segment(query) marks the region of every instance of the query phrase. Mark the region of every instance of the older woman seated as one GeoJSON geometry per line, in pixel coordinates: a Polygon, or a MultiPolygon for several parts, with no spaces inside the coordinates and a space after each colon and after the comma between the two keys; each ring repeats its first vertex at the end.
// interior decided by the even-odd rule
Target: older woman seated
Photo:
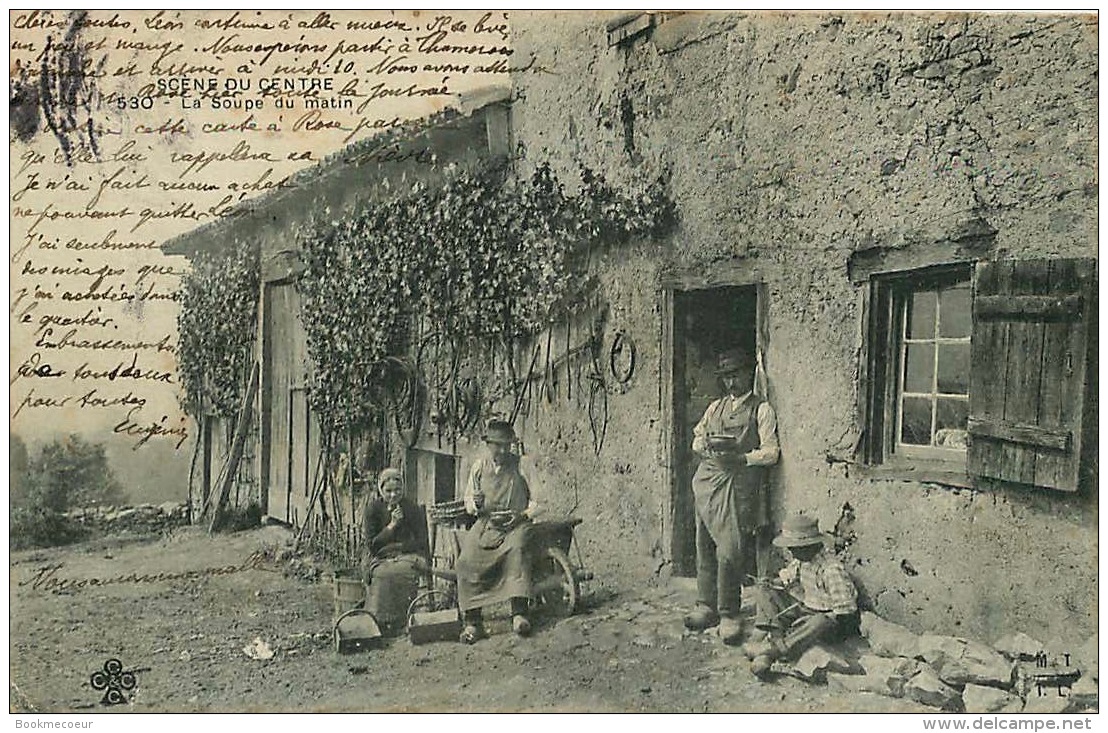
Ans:
{"type": "Polygon", "coordinates": [[[517,438],[508,422],[490,421],[484,438],[488,447],[488,455],[477,460],[472,467],[464,496],[467,511],[478,518],[464,538],[457,564],[459,606],[465,619],[460,641],[471,644],[483,636],[482,606],[505,601],[510,601],[513,630],[521,636],[527,635],[531,628],[526,613],[531,591],[531,566],[528,543],[534,506],[528,484],[519,471],[519,457],[510,450],[517,438]]]}
{"type": "Polygon", "coordinates": [[[364,554],[362,565],[363,580],[368,584],[366,607],[384,628],[394,628],[404,623],[409,603],[417,592],[420,579],[429,569],[427,531],[422,513],[414,503],[404,497],[404,487],[400,471],[394,468],[385,468],[378,477],[378,496],[368,498],[363,508],[364,554]]]}

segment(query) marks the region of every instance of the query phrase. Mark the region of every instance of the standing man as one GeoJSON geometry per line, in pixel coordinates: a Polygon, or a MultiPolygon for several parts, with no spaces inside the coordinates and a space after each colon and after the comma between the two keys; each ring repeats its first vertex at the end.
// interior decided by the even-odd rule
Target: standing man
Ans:
{"type": "Polygon", "coordinates": [[[755,358],[749,351],[731,350],[720,355],[717,371],[727,394],[710,404],[694,430],[693,451],[702,457],[692,482],[697,519],[696,535],[698,607],[683,620],[689,630],[703,630],[719,625],[720,636],[728,644],[739,643],[742,631],[739,615],[744,574],[756,552],[756,531],[767,523],[764,481],[765,467],[775,464],[779,457],[776,413],[767,402],[753,393],[755,358]]]}

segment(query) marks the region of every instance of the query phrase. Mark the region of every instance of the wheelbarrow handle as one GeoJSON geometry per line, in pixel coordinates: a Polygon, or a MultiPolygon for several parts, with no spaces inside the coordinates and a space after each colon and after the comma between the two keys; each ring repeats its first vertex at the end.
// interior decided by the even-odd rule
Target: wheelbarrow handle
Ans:
{"type": "Polygon", "coordinates": [[[428,572],[435,577],[453,582],[457,582],[457,572],[453,570],[446,570],[432,567],[428,569],[428,572]]]}

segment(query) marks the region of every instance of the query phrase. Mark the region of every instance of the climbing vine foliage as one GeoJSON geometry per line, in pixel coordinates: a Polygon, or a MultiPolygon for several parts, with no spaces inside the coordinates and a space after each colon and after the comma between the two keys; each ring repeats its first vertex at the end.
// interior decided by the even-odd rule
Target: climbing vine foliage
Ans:
{"type": "Polygon", "coordinates": [[[300,230],[298,238],[306,269],[297,283],[312,362],[310,402],[325,431],[359,432],[374,424],[385,407],[389,358],[405,353],[415,323],[431,324],[439,336],[460,349],[475,344],[508,343],[543,329],[581,304],[594,284],[586,275],[590,253],[634,239],[661,235],[675,222],[675,211],[660,179],[632,194],[618,191],[600,176],[584,168],[572,195],[545,164],[527,178],[513,177],[502,163],[473,170],[455,170],[431,187],[419,182],[392,195],[358,205],[351,211],[323,211],[300,230]]]}
{"type": "Polygon", "coordinates": [[[257,246],[252,243],[235,241],[228,249],[212,254],[200,254],[193,260],[190,272],[181,279],[181,307],[178,318],[179,345],[177,350],[178,370],[183,390],[181,401],[185,412],[199,419],[204,413],[228,417],[235,416],[240,408],[250,371],[255,337],[260,276],[257,246]]]}

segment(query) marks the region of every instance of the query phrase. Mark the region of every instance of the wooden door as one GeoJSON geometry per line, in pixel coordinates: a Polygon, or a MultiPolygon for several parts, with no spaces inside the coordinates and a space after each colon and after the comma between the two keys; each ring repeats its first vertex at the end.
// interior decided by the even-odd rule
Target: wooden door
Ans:
{"type": "Polygon", "coordinates": [[[264,330],[265,389],[262,420],[265,437],[263,448],[263,472],[268,494],[267,516],[298,526],[306,515],[313,483],[320,470],[320,430],[308,402],[309,357],[304,329],[300,318],[298,294],[293,283],[269,283],[265,285],[264,330]]]}

